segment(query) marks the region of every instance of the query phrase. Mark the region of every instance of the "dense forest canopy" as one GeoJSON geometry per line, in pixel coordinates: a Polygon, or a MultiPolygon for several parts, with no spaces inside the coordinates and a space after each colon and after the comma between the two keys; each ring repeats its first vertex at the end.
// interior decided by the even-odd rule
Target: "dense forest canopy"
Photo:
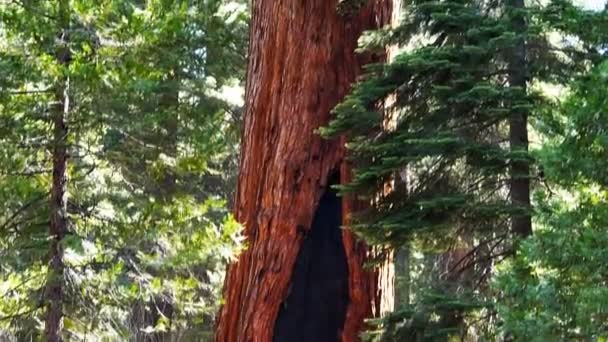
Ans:
{"type": "Polygon", "coordinates": [[[134,336],[170,333],[177,337],[198,340],[210,334],[219,299],[224,267],[240,246],[239,227],[229,213],[229,199],[233,191],[238,149],[248,14],[247,2],[232,1],[3,1],[0,6],[0,64],[1,166],[0,187],[2,211],[0,242],[1,253],[0,328],[18,340],[39,339],[49,312],[49,283],[60,277],[63,338],[69,340],[109,339],[122,341],[134,336]],[[60,153],[67,159],[65,209],[59,215],[65,219],[60,245],[63,269],[59,275],[47,264],[52,243],[49,237],[49,194],[54,191],[60,153]],[[64,116],[60,135],[57,131],[57,112],[64,116]]]}
{"type": "Polygon", "coordinates": [[[608,338],[608,89],[608,13],[605,2],[562,0],[306,0],[0,0],[0,341],[239,341],[243,340],[496,341],[603,341],[608,338]]]}

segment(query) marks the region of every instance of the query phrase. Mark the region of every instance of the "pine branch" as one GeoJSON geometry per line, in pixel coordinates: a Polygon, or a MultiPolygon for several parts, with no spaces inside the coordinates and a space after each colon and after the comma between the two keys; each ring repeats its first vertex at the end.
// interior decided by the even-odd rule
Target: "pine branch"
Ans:
{"type": "Polygon", "coordinates": [[[13,319],[23,317],[23,316],[30,315],[35,312],[44,307],[40,306],[37,306],[27,311],[17,313],[10,315],[0,317],[0,321],[12,320],[13,319]]]}
{"type": "Polygon", "coordinates": [[[52,169],[40,169],[36,170],[26,171],[14,172],[10,172],[4,173],[0,172],[0,175],[9,177],[18,176],[26,177],[44,174],[48,174],[52,172],[52,169]]]}
{"type": "Polygon", "coordinates": [[[9,95],[29,95],[38,94],[53,93],[54,91],[54,89],[45,89],[43,90],[33,90],[15,91],[11,91],[5,92],[9,95]]]}
{"type": "Polygon", "coordinates": [[[22,213],[39,201],[45,198],[51,193],[47,191],[47,192],[40,196],[36,197],[22,206],[17,210],[1,225],[0,226],[0,231],[5,230],[11,223],[13,221],[22,213]]]}
{"type": "MultiPolygon", "coordinates": [[[[7,290],[0,296],[1,298],[5,298],[9,296],[12,292],[18,289],[26,284],[30,281],[36,278],[41,276],[43,274],[33,274],[21,281],[20,283],[13,287],[7,290]]],[[[2,319],[3,318],[0,318],[0,322],[2,319]]]]}
{"type": "Polygon", "coordinates": [[[456,271],[458,271],[458,274],[462,273],[463,271],[476,264],[479,259],[474,259],[474,254],[487,244],[496,240],[499,240],[493,244],[490,248],[490,253],[501,243],[502,243],[507,236],[507,234],[501,234],[501,235],[494,237],[480,243],[469,251],[467,254],[462,257],[448,270],[447,274],[451,274],[456,271]],[[469,259],[473,260],[465,263],[469,259]],[[464,265],[460,267],[463,263],[464,265]]]}
{"type": "Polygon", "coordinates": [[[55,21],[58,19],[54,16],[47,14],[49,13],[44,13],[35,9],[30,6],[28,6],[25,2],[17,0],[12,0],[11,2],[15,5],[19,6],[20,7],[34,15],[39,15],[50,20],[55,21]]]}

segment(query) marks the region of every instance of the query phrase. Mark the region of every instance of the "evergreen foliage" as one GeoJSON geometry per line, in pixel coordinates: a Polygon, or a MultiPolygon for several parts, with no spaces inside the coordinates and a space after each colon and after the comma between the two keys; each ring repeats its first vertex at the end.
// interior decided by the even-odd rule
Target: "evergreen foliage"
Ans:
{"type": "Polygon", "coordinates": [[[70,232],[60,243],[65,251],[64,339],[68,340],[148,338],[162,338],[162,332],[198,340],[209,334],[219,299],[224,267],[240,247],[239,226],[228,213],[228,200],[234,188],[245,59],[248,13],[246,1],[70,1],[68,31],[57,27],[57,1],[20,1],[0,3],[0,208],[0,317],[0,330],[19,340],[38,339],[44,326],[43,292],[47,278],[49,200],[52,148],[51,123],[48,109],[54,100],[53,86],[60,77],[69,79],[70,112],[68,117],[69,135],[63,138],[69,152],[68,205],[70,232]],[[67,44],[71,57],[69,64],[61,66],[53,56],[58,44],[67,44]]]}
{"type": "Polygon", "coordinates": [[[383,322],[386,333],[375,336],[392,341],[397,335],[431,339],[449,336],[479,336],[487,333],[491,339],[494,329],[487,329],[495,319],[495,293],[487,284],[495,264],[512,255],[522,232],[509,223],[531,215],[532,211],[514,198],[514,185],[518,179],[537,180],[535,168],[526,172],[535,161],[528,151],[527,141],[513,136],[514,124],[523,120],[524,138],[527,116],[536,119],[552,102],[540,91],[545,84],[564,86],[574,76],[582,74],[592,65],[603,59],[601,47],[605,39],[606,15],[583,10],[566,1],[552,1],[544,5],[531,4],[524,8],[517,1],[413,0],[406,4],[402,20],[397,27],[369,32],[362,37],[362,51],[378,51],[389,45],[399,45],[402,51],[389,63],[368,65],[363,78],[356,84],[345,100],[334,109],[334,121],[319,131],[328,138],[347,133],[347,147],[356,166],[352,182],[341,187],[342,192],[373,201],[371,208],[360,213],[351,227],[367,242],[388,249],[406,247],[421,252],[426,263],[435,265],[418,274],[420,287],[410,296],[415,301],[383,322]],[[580,22],[595,23],[592,31],[580,29],[580,22]],[[553,36],[564,37],[563,41],[556,41],[553,36]],[[440,275],[430,274],[439,269],[440,275]]]}
{"type": "Polygon", "coordinates": [[[605,94],[608,84],[608,65],[603,63],[578,81],[564,102],[555,107],[542,117],[543,129],[547,142],[537,153],[549,187],[537,194],[539,206],[537,218],[538,222],[535,235],[523,242],[516,259],[502,266],[496,284],[503,294],[497,308],[504,321],[503,331],[514,337],[531,341],[562,340],[594,340],[608,337],[606,322],[607,290],[604,281],[606,275],[607,225],[608,227],[605,165],[607,115],[608,109],[605,94]]]}

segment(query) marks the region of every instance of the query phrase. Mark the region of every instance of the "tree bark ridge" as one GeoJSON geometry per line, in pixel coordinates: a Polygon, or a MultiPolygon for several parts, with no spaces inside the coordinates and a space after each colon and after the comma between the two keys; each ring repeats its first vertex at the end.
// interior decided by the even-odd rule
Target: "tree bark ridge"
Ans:
{"type": "MultiPolygon", "coordinates": [[[[342,174],[342,182],[346,182],[351,170],[343,163],[345,150],[341,141],[326,141],[316,134],[315,130],[329,121],[331,109],[342,99],[359,73],[361,65],[371,61],[370,56],[356,56],[357,40],[363,30],[375,28],[390,20],[390,1],[379,0],[367,6],[357,16],[346,18],[338,15],[336,9],[337,1],[315,0],[297,2],[285,0],[259,0],[253,2],[246,98],[246,108],[239,182],[236,195],[235,212],[237,220],[244,225],[248,248],[240,256],[238,262],[230,267],[225,284],[225,303],[221,311],[216,332],[216,341],[271,341],[280,306],[287,297],[293,270],[304,237],[310,229],[316,209],[327,185],[330,173],[337,168],[342,174]]],[[[373,271],[363,270],[363,263],[367,260],[368,248],[354,238],[350,232],[344,231],[342,237],[349,270],[349,299],[342,337],[346,341],[353,341],[363,325],[363,318],[370,316],[377,291],[373,271]]],[[[354,204],[345,199],[342,206],[345,224],[354,204]]]]}

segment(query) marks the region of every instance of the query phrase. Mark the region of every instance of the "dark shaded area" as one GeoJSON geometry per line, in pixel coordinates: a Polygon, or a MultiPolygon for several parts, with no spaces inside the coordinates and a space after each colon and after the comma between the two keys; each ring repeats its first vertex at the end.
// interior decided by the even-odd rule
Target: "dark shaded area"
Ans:
{"type": "Polygon", "coordinates": [[[289,294],[279,312],[275,326],[274,341],[279,342],[307,341],[324,342],[332,342],[339,341],[339,336],[344,324],[348,300],[348,266],[341,235],[341,201],[334,190],[328,187],[321,199],[313,220],[311,229],[304,238],[304,241],[296,261],[289,294]]]}

